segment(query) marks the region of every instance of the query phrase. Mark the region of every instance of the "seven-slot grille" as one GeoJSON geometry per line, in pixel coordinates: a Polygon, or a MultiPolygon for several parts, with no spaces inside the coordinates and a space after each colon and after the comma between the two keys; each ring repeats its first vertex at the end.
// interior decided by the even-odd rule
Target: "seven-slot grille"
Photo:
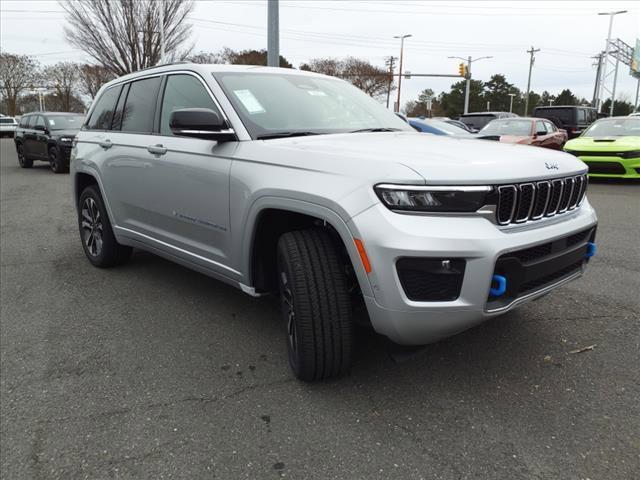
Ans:
{"type": "Polygon", "coordinates": [[[587,186],[587,174],[557,179],[523,183],[514,185],[504,185],[497,187],[498,195],[498,204],[496,214],[497,222],[501,225],[516,224],[564,213],[575,209],[580,205],[585,195],[587,186]]]}

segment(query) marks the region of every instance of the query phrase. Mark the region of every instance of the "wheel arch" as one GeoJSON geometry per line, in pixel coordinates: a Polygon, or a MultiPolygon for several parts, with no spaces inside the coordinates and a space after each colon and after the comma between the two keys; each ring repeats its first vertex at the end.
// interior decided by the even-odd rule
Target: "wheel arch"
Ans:
{"type": "Polygon", "coordinates": [[[273,197],[263,197],[254,203],[245,223],[242,247],[241,271],[245,273],[245,283],[256,292],[272,291],[274,284],[274,275],[276,264],[276,251],[278,238],[285,232],[314,227],[328,228],[338,247],[342,250],[354,273],[361,291],[365,295],[372,295],[371,287],[354,242],[355,235],[349,228],[344,220],[335,212],[327,207],[303,201],[273,197]]]}

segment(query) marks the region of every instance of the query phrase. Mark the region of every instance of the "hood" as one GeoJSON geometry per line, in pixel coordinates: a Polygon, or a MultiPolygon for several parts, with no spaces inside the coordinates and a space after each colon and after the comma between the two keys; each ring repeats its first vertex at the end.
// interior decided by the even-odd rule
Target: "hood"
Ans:
{"type": "Polygon", "coordinates": [[[580,151],[592,151],[599,152],[635,150],[640,149],[640,136],[608,137],[584,137],[582,136],[571,140],[565,144],[565,150],[580,151]]]}
{"type": "Polygon", "coordinates": [[[324,135],[288,138],[262,141],[271,152],[267,157],[276,158],[280,162],[320,166],[324,170],[338,173],[348,165],[366,171],[368,176],[387,171],[391,162],[406,166],[424,178],[427,183],[440,184],[454,183],[475,184],[520,182],[550,178],[587,172],[586,165],[571,154],[527,146],[447,136],[426,135],[416,132],[382,132],[324,135]]]}
{"type": "Polygon", "coordinates": [[[51,136],[54,137],[74,137],[79,133],[79,129],[65,129],[61,130],[52,130],[51,132],[51,136]]]}

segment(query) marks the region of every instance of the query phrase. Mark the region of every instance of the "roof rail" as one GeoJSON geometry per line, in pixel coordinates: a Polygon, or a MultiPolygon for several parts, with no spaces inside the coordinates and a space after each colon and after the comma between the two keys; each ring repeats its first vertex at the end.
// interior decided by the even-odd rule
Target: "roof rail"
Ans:
{"type": "Polygon", "coordinates": [[[143,69],[137,70],[136,72],[132,72],[130,73],[135,73],[145,71],[150,69],[162,67],[167,66],[185,64],[189,64],[194,63],[189,61],[183,60],[184,61],[180,61],[165,63],[159,64],[152,66],[147,67],[143,69]]]}

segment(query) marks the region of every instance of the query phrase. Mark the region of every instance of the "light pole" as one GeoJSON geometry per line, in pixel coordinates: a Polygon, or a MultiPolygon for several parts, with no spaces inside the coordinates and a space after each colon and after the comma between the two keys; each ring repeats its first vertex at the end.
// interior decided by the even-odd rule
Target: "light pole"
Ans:
{"type": "MultiPolygon", "coordinates": [[[[609,15],[610,19],[609,20],[608,36],[607,37],[604,56],[604,63],[602,67],[602,74],[599,86],[598,102],[597,109],[600,110],[602,105],[602,98],[604,87],[605,80],[607,73],[607,66],[609,59],[608,59],[610,51],[610,44],[612,32],[613,19],[615,15],[626,13],[628,12],[625,10],[622,11],[606,12],[601,12],[597,15],[609,15]]],[[[613,107],[613,99],[611,104],[613,107]]],[[[615,88],[615,82],[614,84],[614,90],[615,88]]]]}
{"type": "Polygon", "coordinates": [[[394,36],[394,38],[402,40],[401,41],[400,55],[399,62],[399,67],[398,88],[397,101],[396,108],[393,110],[398,114],[400,109],[401,89],[401,84],[403,69],[403,53],[404,39],[413,36],[410,34],[404,34],[406,35],[394,36]]]}
{"type": "Polygon", "coordinates": [[[513,105],[513,100],[516,94],[514,93],[510,93],[508,94],[510,97],[510,107],[509,112],[512,113],[513,105]]]}
{"type": "Polygon", "coordinates": [[[494,57],[488,56],[481,57],[474,59],[470,56],[465,59],[465,58],[453,56],[449,56],[448,59],[459,59],[467,62],[466,81],[465,97],[464,108],[464,114],[468,114],[470,90],[471,72],[471,63],[484,59],[490,59],[494,57]]]}
{"type": "Polygon", "coordinates": [[[279,67],[279,5],[278,0],[268,0],[268,40],[267,38],[268,45],[267,64],[271,67],[279,67]]]}

